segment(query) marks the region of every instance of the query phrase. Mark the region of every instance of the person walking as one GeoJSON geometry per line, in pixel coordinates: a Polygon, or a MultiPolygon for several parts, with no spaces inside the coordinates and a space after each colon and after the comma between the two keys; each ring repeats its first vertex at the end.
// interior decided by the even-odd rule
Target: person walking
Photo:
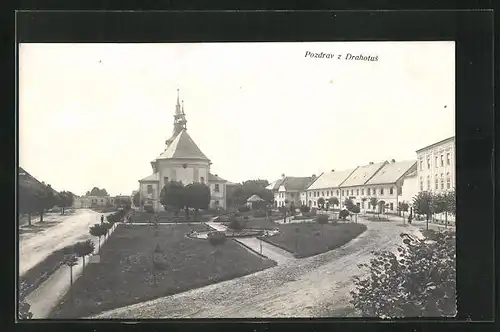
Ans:
{"type": "Polygon", "coordinates": [[[104,215],[101,215],[101,224],[103,224],[104,220],[104,215]]]}

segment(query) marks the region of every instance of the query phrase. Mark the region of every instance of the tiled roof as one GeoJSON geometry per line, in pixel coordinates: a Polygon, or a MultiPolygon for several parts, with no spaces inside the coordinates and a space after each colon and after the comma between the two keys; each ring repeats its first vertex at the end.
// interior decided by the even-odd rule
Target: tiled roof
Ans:
{"type": "Polygon", "coordinates": [[[209,159],[204,155],[196,144],[187,132],[186,130],[182,130],[174,139],[171,143],[166,149],[157,159],[174,159],[178,158],[183,159],[196,159],[209,161],[209,159]]]}
{"type": "Polygon", "coordinates": [[[408,161],[403,161],[391,163],[387,164],[378,171],[366,184],[373,185],[378,184],[395,183],[399,179],[406,173],[413,171],[413,167],[416,171],[416,160],[406,160],[408,161]]]}
{"type": "Polygon", "coordinates": [[[276,180],[269,184],[266,188],[266,189],[274,191],[279,189],[280,184],[283,182],[283,178],[276,180]]]}
{"type": "Polygon", "coordinates": [[[448,138],[426,146],[415,151],[417,152],[417,153],[425,149],[428,149],[434,146],[436,146],[444,143],[448,141],[452,141],[455,140],[455,136],[453,136],[448,138]]]}
{"type": "Polygon", "coordinates": [[[252,202],[263,201],[263,199],[257,195],[255,194],[253,195],[247,199],[247,202],[252,202]]]}
{"type": "Polygon", "coordinates": [[[364,185],[383,165],[387,163],[386,161],[382,162],[357,167],[352,173],[341,185],[341,187],[347,187],[364,185]]]}
{"type": "MultiPolygon", "coordinates": [[[[46,186],[47,185],[42,183],[24,169],[22,167],[18,167],[18,184],[19,188],[21,188],[34,192],[39,192],[43,191],[46,186]]],[[[54,195],[58,195],[58,192],[52,188],[54,195]]]]}
{"type": "Polygon", "coordinates": [[[310,177],[285,177],[282,182],[278,185],[278,187],[283,186],[285,187],[286,191],[297,190],[305,190],[306,187],[310,184],[313,179],[310,177]]]}
{"type": "Polygon", "coordinates": [[[222,178],[217,175],[216,175],[209,173],[208,181],[217,182],[226,182],[228,181],[222,178]]]}
{"type": "Polygon", "coordinates": [[[330,172],[323,173],[312,185],[307,188],[307,190],[321,189],[332,188],[336,188],[340,186],[344,180],[346,180],[349,176],[355,169],[349,169],[345,170],[330,172]]]}
{"type": "Polygon", "coordinates": [[[138,181],[141,182],[154,182],[159,181],[159,173],[155,173],[153,174],[148,176],[138,181]]]}

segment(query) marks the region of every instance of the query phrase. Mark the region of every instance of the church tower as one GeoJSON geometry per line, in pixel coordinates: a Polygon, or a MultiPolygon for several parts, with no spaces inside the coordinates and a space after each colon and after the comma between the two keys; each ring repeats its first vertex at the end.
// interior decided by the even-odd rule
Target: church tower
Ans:
{"type": "Polygon", "coordinates": [[[177,102],[175,110],[174,119],[174,126],[173,133],[170,139],[169,139],[165,142],[167,146],[168,147],[174,139],[181,131],[186,129],[186,124],[187,122],[184,111],[184,101],[182,101],[182,106],[181,106],[179,98],[179,89],[177,89],[177,102]]]}

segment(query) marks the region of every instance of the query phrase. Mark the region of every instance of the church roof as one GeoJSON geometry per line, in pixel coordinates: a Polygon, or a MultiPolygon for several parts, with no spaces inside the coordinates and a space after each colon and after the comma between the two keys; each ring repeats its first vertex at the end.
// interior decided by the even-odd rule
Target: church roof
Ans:
{"type": "Polygon", "coordinates": [[[159,173],[155,173],[153,174],[148,176],[138,181],[141,182],[155,182],[159,181],[159,173]]]}
{"type": "Polygon", "coordinates": [[[175,137],[171,143],[161,155],[156,159],[196,159],[209,161],[209,159],[204,155],[185,129],[184,129],[175,137]]]}
{"type": "Polygon", "coordinates": [[[226,182],[228,181],[222,178],[217,175],[216,175],[209,173],[208,181],[213,182],[226,182]]]}

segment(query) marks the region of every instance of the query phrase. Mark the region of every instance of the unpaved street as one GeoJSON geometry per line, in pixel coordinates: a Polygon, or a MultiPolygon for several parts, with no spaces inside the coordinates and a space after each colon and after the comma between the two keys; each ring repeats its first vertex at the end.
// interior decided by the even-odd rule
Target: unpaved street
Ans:
{"type": "Polygon", "coordinates": [[[368,228],[364,233],[341,248],[313,257],[290,261],[283,264],[254,274],[155,300],[109,311],[95,317],[100,318],[256,318],[289,317],[329,317],[350,307],[348,302],[352,285],[351,277],[362,273],[356,264],[368,261],[372,256],[371,251],[385,249],[394,250],[401,241],[399,234],[403,232],[419,233],[418,229],[412,226],[402,227],[395,222],[374,222],[364,221],[361,217],[357,220],[366,224],[368,228]]]}
{"type": "Polygon", "coordinates": [[[32,233],[22,233],[19,237],[19,275],[23,275],[28,270],[44,259],[54,251],[77,242],[86,240],[91,238],[89,231],[89,226],[100,221],[100,214],[88,209],[78,209],[75,214],[64,216],[49,222],[54,225],[32,233]]]}

